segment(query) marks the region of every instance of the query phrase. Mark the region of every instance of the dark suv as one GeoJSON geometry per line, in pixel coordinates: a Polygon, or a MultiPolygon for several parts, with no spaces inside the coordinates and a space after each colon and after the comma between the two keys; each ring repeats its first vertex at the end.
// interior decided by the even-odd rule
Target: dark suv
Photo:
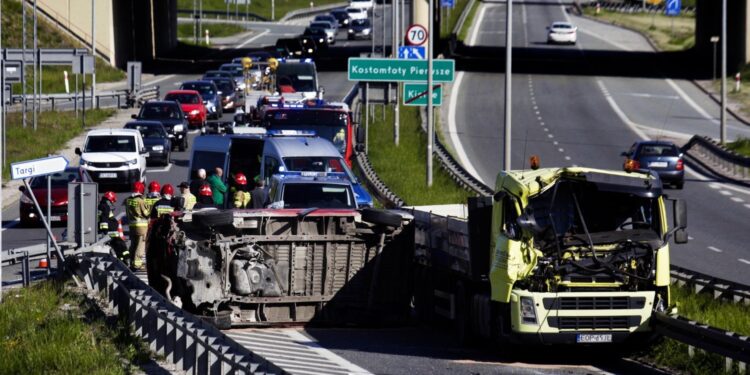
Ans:
{"type": "Polygon", "coordinates": [[[684,184],[684,165],[683,154],[679,148],[671,142],[665,141],[640,141],[634,143],[629,150],[622,153],[621,155],[627,158],[624,166],[624,170],[637,169],[651,170],[657,173],[663,182],[674,185],[678,189],[682,189],[684,184]]]}
{"type": "Polygon", "coordinates": [[[169,136],[172,142],[172,148],[178,147],[180,151],[185,151],[188,147],[188,138],[187,134],[188,128],[188,122],[187,118],[184,114],[179,103],[174,101],[151,101],[143,104],[138,115],[133,115],[132,119],[158,121],[163,125],[169,136]]]}

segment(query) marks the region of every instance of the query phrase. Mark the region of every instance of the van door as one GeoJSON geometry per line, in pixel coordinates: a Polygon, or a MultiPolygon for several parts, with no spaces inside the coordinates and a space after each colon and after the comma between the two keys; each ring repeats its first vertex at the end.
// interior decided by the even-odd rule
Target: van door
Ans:
{"type": "Polygon", "coordinates": [[[204,169],[209,173],[217,167],[223,168],[226,172],[229,162],[228,157],[232,142],[232,137],[208,135],[196,137],[192,149],[192,156],[190,160],[190,166],[188,173],[187,180],[190,181],[195,178],[198,169],[204,169]]]}
{"type": "Polygon", "coordinates": [[[260,175],[262,170],[262,163],[264,144],[265,144],[264,137],[258,136],[236,136],[232,138],[232,144],[228,154],[229,158],[224,176],[225,181],[232,181],[235,174],[239,172],[243,173],[249,180],[253,180],[255,177],[260,175]]]}

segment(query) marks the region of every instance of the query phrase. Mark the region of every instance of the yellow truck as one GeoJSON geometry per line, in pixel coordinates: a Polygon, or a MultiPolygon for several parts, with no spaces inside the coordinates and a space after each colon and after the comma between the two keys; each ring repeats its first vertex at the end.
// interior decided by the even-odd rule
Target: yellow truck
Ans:
{"type": "Polygon", "coordinates": [[[500,172],[497,177],[493,197],[470,198],[467,206],[412,207],[415,229],[414,309],[422,319],[442,317],[452,320],[460,341],[481,337],[516,342],[589,344],[622,342],[638,336],[651,336],[650,317],[654,311],[666,311],[670,305],[670,243],[687,243],[687,214],[685,201],[665,196],[659,177],[646,171],[614,171],[572,167],[500,172]]]}

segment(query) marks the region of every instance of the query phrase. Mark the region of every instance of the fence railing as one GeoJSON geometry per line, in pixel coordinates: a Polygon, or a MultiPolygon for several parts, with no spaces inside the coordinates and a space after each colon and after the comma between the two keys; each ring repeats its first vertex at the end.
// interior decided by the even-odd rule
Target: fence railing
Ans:
{"type": "MultiPolygon", "coordinates": [[[[31,102],[36,101],[43,105],[47,104],[52,111],[56,110],[61,104],[72,103],[75,108],[81,108],[83,102],[92,103],[92,106],[97,109],[101,108],[114,107],[118,108],[131,107],[142,104],[150,100],[155,100],[160,98],[160,89],[159,85],[142,88],[134,94],[127,90],[106,91],[97,93],[92,101],[90,96],[85,97],[81,94],[50,94],[33,96],[27,95],[25,99],[27,104],[31,102]],[[110,99],[110,103],[102,106],[102,100],[110,99]]],[[[10,100],[10,104],[19,104],[23,103],[24,99],[23,95],[13,95],[10,100]]]]}
{"type": "Polygon", "coordinates": [[[702,163],[704,167],[709,169],[714,173],[733,180],[750,178],[750,158],[727,149],[715,140],[706,136],[695,135],[682,147],[682,151],[687,154],[694,157],[698,161],[705,160],[710,163],[702,163]],[[718,166],[718,168],[711,166],[718,166]]]}

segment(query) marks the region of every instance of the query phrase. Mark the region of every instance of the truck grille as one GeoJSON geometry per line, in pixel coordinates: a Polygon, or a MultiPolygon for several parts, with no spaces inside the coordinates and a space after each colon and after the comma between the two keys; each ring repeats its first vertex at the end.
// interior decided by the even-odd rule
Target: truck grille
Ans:
{"type": "Polygon", "coordinates": [[[101,168],[118,168],[126,164],[122,162],[104,162],[102,163],[89,163],[92,167],[101,168]]]}
{"type": "Polygon", "coordinates": [[[550,327],[562,330],[583,330],[606,329],[625,329],[639,325],[641,321],[641,316],[606,316],[602,317],[552,317],[548,318],[548,323],[550,327]]]}
{"type": "Polygon", "coordinates": [[[646,297],[629,297],[625,296],[617,297],[605,297],[571,297],[543,298],[543,304],[546,310],[601,310],[624,309],[642,309],[645,305],[646,297]]]}

